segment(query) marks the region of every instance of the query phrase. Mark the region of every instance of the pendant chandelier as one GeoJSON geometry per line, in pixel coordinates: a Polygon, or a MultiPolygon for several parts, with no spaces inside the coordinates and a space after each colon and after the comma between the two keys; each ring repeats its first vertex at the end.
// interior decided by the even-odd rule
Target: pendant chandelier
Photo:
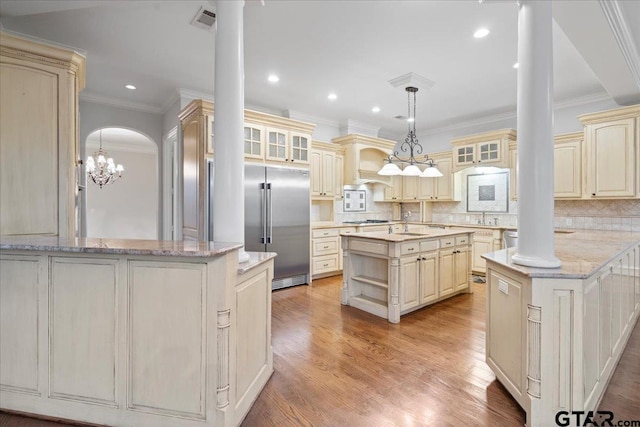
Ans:
{"type": "Polygon", "coordinates": [[[419,88],[413,87],[406,87],[408,98],[408,134],[404,141],[399,148],[401,152],[406,154],[401,155],[399,151],[395,151],[386,158],[386,163],[378,172],[379,175],[392,176],[396,175],[409,176],[432,177],[443,177],[442,173],[438,170],[435,162],[427,154],[423,154],[423,148],[417,139],[415,130],[416,94],[419,88]],[[411,106],[411,95],[413,95],[413,112],[411,106]],[[417,166],[426,166],[423,172],[417,166]],[[399,165],[406,165],[404,169],[400,169],[399,165]]]}
{"type": "Polygon", "coordinates": [[[113,158],[109,157],[108,156],[107,152],[102,149],[102,129],[100,129],[100,145],[98,151],[94,152],[93,156],[88,156],[86,166],[87,177],[91,179],[96,184],[101,188],[104,186],[112,183],[122,176],[124,169],[121,164],[115,165],[113,158]]]}

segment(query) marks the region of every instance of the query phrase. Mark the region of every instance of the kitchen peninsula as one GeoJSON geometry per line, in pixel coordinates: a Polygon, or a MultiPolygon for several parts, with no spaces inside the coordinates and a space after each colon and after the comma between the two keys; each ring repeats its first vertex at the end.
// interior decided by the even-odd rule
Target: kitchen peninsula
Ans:
{"type": "Polygon", "coordinates": [[[343,264],[344,268],[341,301],[343,305],[349,305],[387,319],[392,323],[398,323],[402,315],[463,292],[470,292],[471,250],[473,239],[473,231],[461,229],[454,230],[434,229],[426,233],[410,233],[366,232],[342,235],[343,264]]]}
{"type": "Polygon", "coordinates": [[[67,239],[55,237],[3,237],[0,241],[0,310],[2,317],[0,332],[0,399],[4,409],[98,424],[125,426],[220,426],[239,425],[273,371],[271,340],[271,287],[274,253],[251,253],[249,262],[238,265],[238,244],[228,243],[99,239],[67,239]]]}
{"type": "Polygon", "coordinates": [[[559,269],[547,269],[523,267],[512,262],[513,248],[483,255],[487,262],[487,295],[486,360],[498,379],[527,413],[527,426],[543,426],[555,424],[555,416],[560,411],[596,411],[615,368],[640,315],[640,232],[626,232],[583,230],[555,235],[555,254],[563,262],[559,269]]]}

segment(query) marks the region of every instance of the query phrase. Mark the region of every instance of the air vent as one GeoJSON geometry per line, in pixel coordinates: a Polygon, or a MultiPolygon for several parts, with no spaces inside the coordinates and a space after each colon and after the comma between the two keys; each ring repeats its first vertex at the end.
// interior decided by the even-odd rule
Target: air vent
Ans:
{"type": "Polygon", "coordinates": [[[192,20],[191,25],[207,30],[211,31],[214,27],[216,17],[215,13],[200,6],[200,9],[192,20]]]}
{"type": "Polygon", "coordinates": [[[394,117],[394,118],[400,120],[405,120],[405,121],[409,118],[406,116],[401,115],[397,115],[395,116],[394,117]]]}

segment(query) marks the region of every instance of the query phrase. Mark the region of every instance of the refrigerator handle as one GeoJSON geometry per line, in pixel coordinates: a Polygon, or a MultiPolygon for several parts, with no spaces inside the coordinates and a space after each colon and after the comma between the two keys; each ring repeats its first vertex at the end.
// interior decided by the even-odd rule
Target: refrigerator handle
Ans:
{"type": "MultiPolygon", "coordinates": [[[[272,240],[272,204],[271,183],[267,183],[266,186],[267,186],[268,204],[268,219],[267,224],[268,222],[267,244],[269,244],[273,243],[272,240]]],[[[265,227],[266,229],[266,225],[265,223],[265,227]]]]}
{"type": "Polygon", "coordinates": [[[260,210],[261,208],[261,236],[260,241],[264,244],[266,243],[267,223],[267,219],[266,214],[267,216],[266,205],[266,197],[265,193],[266,183],[260,183],[261,197],[260,210]]]}

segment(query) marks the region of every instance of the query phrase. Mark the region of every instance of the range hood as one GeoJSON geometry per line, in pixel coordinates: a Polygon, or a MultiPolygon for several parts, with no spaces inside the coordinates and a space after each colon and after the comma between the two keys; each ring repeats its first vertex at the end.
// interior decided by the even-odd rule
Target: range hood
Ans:
{"type": "Polygon", "coordinates": [[[378,170],[383,166],[385,158],[391,153],[397,142],[380,138],[356,134],[350,134],[342,137],[334,138],[331,142],[339,144],[345,147],[344,170],[344,181],[345,185],[379,184],[389,186],[391,186],[391,178],[387,176],[382,176],[377,174],[378,170]]]}

